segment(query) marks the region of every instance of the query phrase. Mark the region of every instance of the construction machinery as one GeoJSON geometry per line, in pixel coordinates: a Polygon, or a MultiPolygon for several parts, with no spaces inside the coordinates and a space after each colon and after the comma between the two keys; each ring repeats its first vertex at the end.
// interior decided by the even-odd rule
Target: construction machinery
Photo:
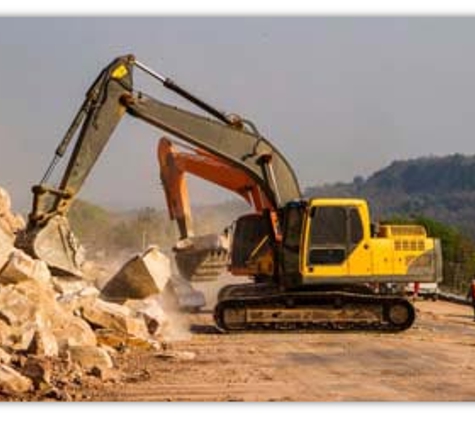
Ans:
{"type": "Polygon", "coordinates": [[[439,241],[428,237],[421,226],[382,226],[378,228],[372,225],[367,203],[361,199],[303,198],[295,173],[286,159],[271,142],[261,135],[253,123],[236,115],[223,113],[135,59],[133,55],[119,57],[106,66],[88,91],[84,102],[58,147],[54,158],[41,183],[33,188],[33,205],[26,230],[18,235],[16,245],[47,262],[52,270],[80,275],[83,258],[82,250],[70,229],[66,215],[71,204],[120,120],[126,114],[141,120],[209,153],[246,174],[257,186],[264,205],[262,211],[239,217],[234,224],[231,236],[231,268],[251,266],[256,282],[226,286],[220,294],[214,313],[216,325],[224,331],[278,329],[351,329],[399,331],[409,328],[415,319],[415,311],[412,303],[402,296],[385,293],[382,287],[389,283],[438,282],[441,278],[441,254],[439,241]],[[162,102],[135,90],[133,82],[133,69],[141,69],[167,87],[214,117],[209,118],[162,102]],[[78,130],[75,145],[59,186],[54,188],[46,185],[46,181],[78,130]],[[257,254],[264,265],[255,265],[257,254]],[[258,254],[265,249],[271,254],[258,254]]]}
{"type": "MultiPolygon", "coordinates": [[[[187,172],[237,194],[255,209],[255,213],[261,213],[265,209],[272,209],[272,203],[259,188],[258,184],[242,170],[212,154],[198,148],[192,148],[164,136],[159,141],[157,149],[157,157],[160,168],[160,177],[164,189],[170,220],[176,221],[180,237],[179,241],[174,245],[175,259],[178,270],[183,277],[193,282],[205,282],[214,281],[227,269],[235,276],[252,276],[256,274],[251,261],[256,265],[263,265],[263,248],[258,246],[244,266],[228,265],[230,258],[230,245],[229,232],[226,228],[223,233],[212,233],[204,235],[196,236],[194,232],[191,209],[186,178],[187,172]],[[178,151],[177,146],[183,147],[178,151]]],[[[267,262],[272,262],[272,249],[266,248],[266,254],[267,262]]],[[[272,274],[271,270],[267,273],[272,274]]]]}

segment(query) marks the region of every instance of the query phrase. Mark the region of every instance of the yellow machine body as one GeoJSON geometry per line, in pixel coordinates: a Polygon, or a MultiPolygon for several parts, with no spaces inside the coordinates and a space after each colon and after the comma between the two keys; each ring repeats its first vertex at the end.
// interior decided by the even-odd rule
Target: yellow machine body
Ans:
{"type": "Polygon", "coordinates": [[[442,258],[439,240],[428,237],[424,227],[417,225],[382,225],[377,228],[372,227],[367,201],[360,199],[319,199],[310,199],[306,215],[302,222],[303,226],[299,261],[299,265],[303,283],[308,284],[321,282],[350,283],[380,283],[439,282],[442,278],[442,258]]]}

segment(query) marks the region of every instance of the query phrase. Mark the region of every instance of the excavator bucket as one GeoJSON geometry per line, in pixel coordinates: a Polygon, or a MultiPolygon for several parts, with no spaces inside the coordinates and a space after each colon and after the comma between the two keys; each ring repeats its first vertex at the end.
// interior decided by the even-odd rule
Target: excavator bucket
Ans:
{"type": "Polygon", "coordinates": [[[45,226],[29,231],[23,231],[18,234],[16,239],[15,246],[23,250],[33,257],[43,260],[54,273],[70,275],[78,277],[82,277],[82,272],[81,268],[85,261],[85,251],[75,236],[70,227],[68,220],[62,216],[55,216],[49,220],[45,226]]]}
{"type": "Polygon", "coordinates": [[[230,253],[229,238],[224,235],[210,234],[209,235],[190,237],[179,241],[174,247],[175,261],[178,271],[183,278],[191,282],[207,282],[216,281],[219,276],[225,271],[228,264],[230,253]]]}

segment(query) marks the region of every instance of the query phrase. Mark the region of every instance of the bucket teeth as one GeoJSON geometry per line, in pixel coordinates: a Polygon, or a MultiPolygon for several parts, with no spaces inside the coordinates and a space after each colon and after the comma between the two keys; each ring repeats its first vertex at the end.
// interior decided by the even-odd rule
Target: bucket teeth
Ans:
{"type": "Polygon", "coordinates": [[[208,282],[215,281],[226,268],[229,255],[226,251],[221,251],[217,252],[212,250],[206,250],[202,251],[176,252],[175,259],[179,273],[184,278],[192,282],[208,282]]]}
{"type": "Polygon", "coordinates": [[[217,280],[227,267],[229,256],[229,244],[224,236],[215,234],[184,239],[178,242],[174,249],[175,253],[175,261],[180,275],[187,280],[193,282],[209,282],[217,280]]]}

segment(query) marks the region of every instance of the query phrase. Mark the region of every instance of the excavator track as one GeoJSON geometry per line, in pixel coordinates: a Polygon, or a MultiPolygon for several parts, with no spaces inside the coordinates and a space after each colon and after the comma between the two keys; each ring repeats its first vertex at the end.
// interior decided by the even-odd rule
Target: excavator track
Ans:
{"type": "Polygon", "coordinates": [[[342,289],[316,290],[281,292],[274,286],[245,284],[228,286],[219,295],[220,299],[215,307],[214,316],[218,328],[225,332],[242,331],[280,331],[284,330],[301,331],[366,331],[401,332],[411,327],[415,319],[415,308],[405,297],[381,295],[360,289],[354,291],[342,289]]]}

